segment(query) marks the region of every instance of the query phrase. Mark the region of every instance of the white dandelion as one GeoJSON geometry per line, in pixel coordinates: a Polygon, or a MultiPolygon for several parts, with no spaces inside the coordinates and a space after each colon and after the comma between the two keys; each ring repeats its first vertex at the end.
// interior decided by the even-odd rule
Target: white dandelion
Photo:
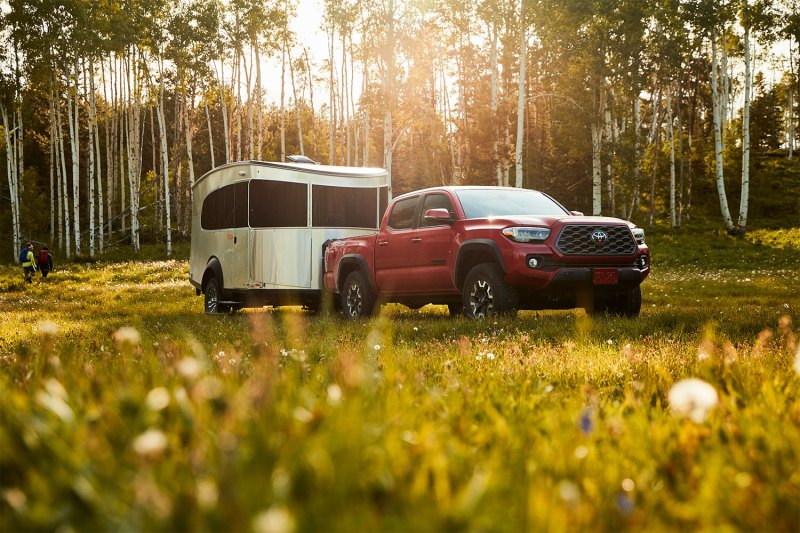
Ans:
{"type": "Polygon", "coordinates": [[[158,387],[150,390],[146,397],[145,403],[148,408],[153,411],[160,411],[169,406],[170,400],[170,394],[165,387],[158,387]]]}
{"type": "Polygon", "coordinates": [[[165,434],[161,430],[151,428],[136,438],[133,443],[133,449],[140,457],[151,458],[159,456],[166,450],[168,442],[165,434]]]}
{"type": "Polygon", "coordinates": [[[669,390],[668,399],[672,412],[680,417],[687,417],[696,423],[703,423],[710,411],[714,409],[718,402],[718,394],[715,388],[706,382],[696,378],[688,378],[677,383],[669,390]]]}
{"type": "Polygon", "coordinates": [[[121,345],[128,344],[133,345],[137,345],[140,343],[141,339],[140,333],[134,327],[126,326],[115,331],[112,337],[115,342],[121,345]]]}

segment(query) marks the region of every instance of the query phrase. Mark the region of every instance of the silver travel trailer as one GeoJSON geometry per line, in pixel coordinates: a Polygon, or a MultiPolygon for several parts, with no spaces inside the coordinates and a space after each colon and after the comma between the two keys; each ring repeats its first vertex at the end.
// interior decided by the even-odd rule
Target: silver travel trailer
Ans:
{"type": "Polygon", "coordinates": [[[190,261],[190,280],[198,295],[203,294],[206,313],[217,313],[268,305],[302,305],[315,310],[322,304],[324,246],[332,239],[375,233],[388,203],[387,172],[383,169],[316,165],[312,164],[245,161],[220,166],[203,175],[193,185],[192,227],[190,261]]]}

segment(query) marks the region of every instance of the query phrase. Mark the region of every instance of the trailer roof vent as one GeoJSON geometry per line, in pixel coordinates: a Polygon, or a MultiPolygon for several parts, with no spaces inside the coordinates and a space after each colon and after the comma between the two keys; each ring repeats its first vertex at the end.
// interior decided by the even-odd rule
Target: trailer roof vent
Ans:
{"type": "Polygon", "coordinates": [[[286,158],[291,162],[295,163],[314,164],[318,164],[317,162],[303,155],[291,155],[286,158]]]}

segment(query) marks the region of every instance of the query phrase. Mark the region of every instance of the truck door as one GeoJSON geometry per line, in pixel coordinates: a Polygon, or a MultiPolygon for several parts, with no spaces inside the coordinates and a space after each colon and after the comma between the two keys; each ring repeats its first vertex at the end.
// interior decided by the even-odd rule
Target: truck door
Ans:
{"type": "Polygon", "coordinates": [[[414,290],[419,290],[428,293],[440,293],[455,290],[455,286],[451,274],[455,257],[454,232],[451,224],[441,221],[425,221],[424,216],[429,209],[447,209],[450,214],[451,218],[455,219],[455,211],[451,200],[447,194],[441,193],[431,193],[424,197],[419,214],[418,228],[412,240],[416,249],[413,255],[414,261],[411,266],[410,275],[415,279],[414,290]]]}
{"type": "Polygon", "coordinates": [[[381,229],[376,238],[375,255],[375,270],[376,282],[382,291],[388,293],[406,292],[413,289],[414,281],[408,270],[415,260],[413,256],[417,251],[415,239],[416,230],[414,224],[419,196],[414,196],[394,203],[386,225],[381,229]]]}

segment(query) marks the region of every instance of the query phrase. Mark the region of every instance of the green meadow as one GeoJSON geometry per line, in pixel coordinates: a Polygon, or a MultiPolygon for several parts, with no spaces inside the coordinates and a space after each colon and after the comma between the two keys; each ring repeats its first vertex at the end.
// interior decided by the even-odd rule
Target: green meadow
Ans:
{"type": "Polygon", "coordinates": [[[188,281],[187,249],[179,249],[179,259],[159,261],[157,248],[134,260],[119,252],[99,261],[62,264],[48,281],[25,285],[19,265],[0,266],[0,530],[245,531],[321,531],[800,530],[800,235],[797,230],[761,231],[737,240],[710,230],[648,235],[655,270],[643,286],[643,309],[638,319],[586,315],[584,311],[522,312],[515,318],[479,321],[448,317],[446,307],[429,306],[417,311],[390,305],[369,321],[351,322],[294,308],[248,310],[229,316],[206,316],[188,281]],[[685,417],[669,391],[685,378],[696,378],[713,387],[714,401],[685,417]]]}

